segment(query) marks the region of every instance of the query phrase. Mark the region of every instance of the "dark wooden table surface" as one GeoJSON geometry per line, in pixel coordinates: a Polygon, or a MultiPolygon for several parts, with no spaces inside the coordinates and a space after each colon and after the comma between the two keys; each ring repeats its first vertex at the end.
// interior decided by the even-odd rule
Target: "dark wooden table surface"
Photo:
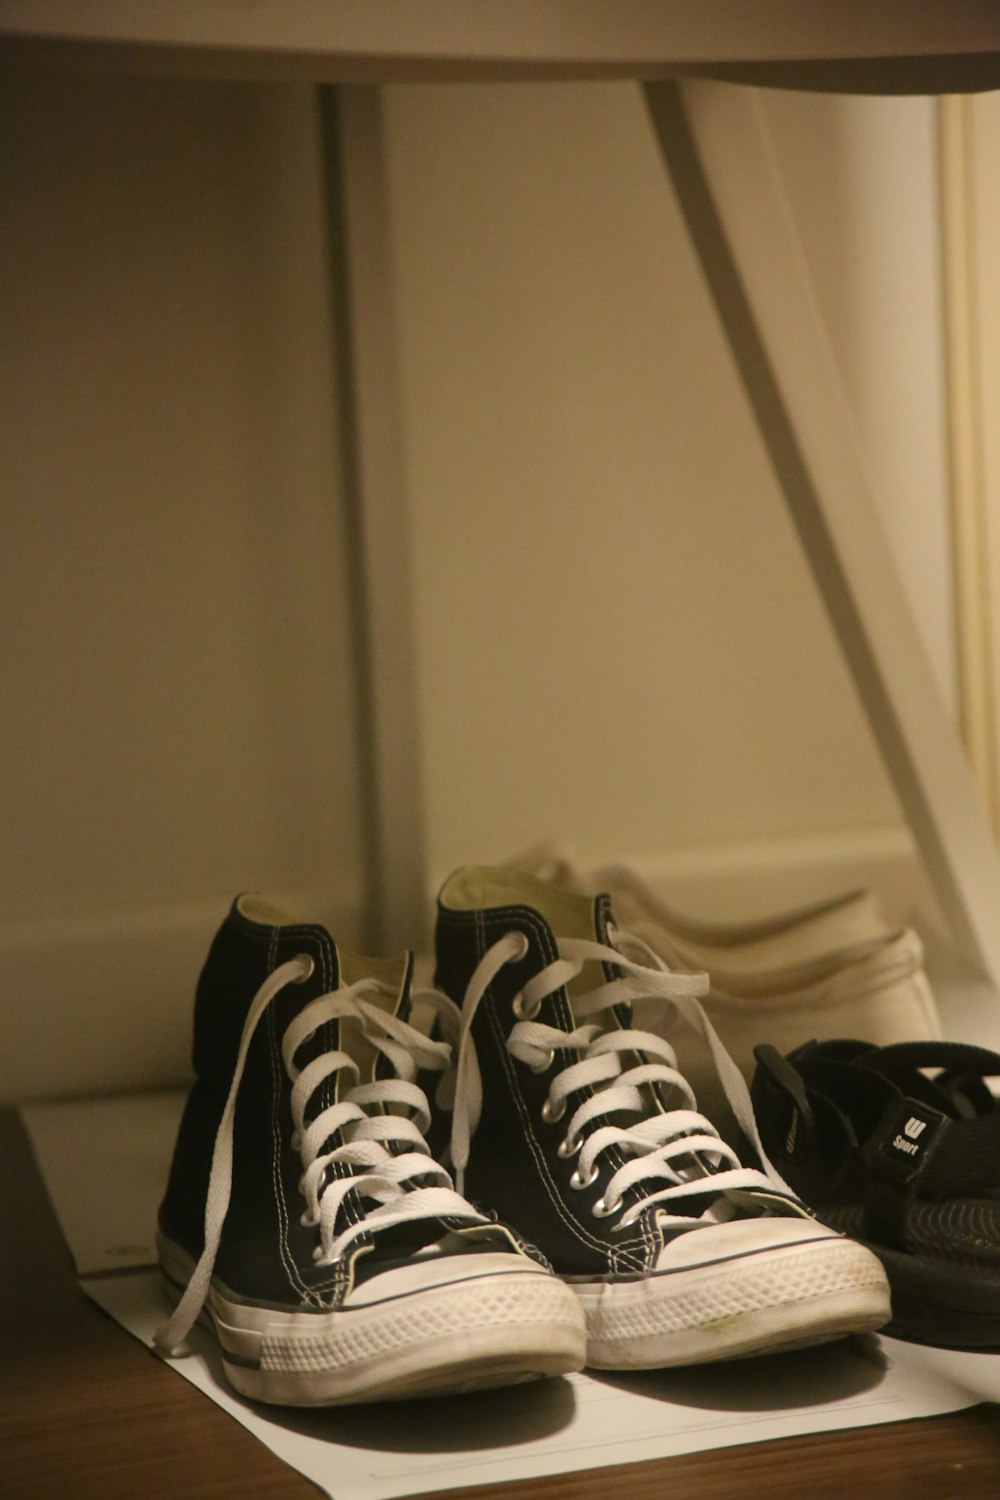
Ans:
{"type": "MultiPolygon", "coordinates": [[[[76,1288],[73,1267],[20,1124],[11,1111],[0,1113],[0,1498],[6,1500],[309,1500],[317,1490],[98,1310],[76,1288]]],[[[827,1500],[831,1497],[877,1497],[882,1500],[997,1500],[1000,1495],[1000,1408],[981,1407],[953,1416],[749,1446],[636,1465],[522,1482],[491,1490],[450,1491],[453,1497],[502,1493],[504,1500],[579,1500],[612,1494],[619,1500],[681,1495],[686,1500],[827,1500]]]]}

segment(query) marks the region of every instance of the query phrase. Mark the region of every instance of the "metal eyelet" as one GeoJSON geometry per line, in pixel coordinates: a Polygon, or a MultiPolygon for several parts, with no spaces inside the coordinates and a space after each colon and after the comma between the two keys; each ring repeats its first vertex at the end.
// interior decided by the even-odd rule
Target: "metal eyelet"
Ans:
{"type": "Polygon", "coordinates": [[[542,1005],[539,1001],[531,1002],[525,1001],[524,994],[520,992],[514,997],[512,1008],[515,1016],[520,1020],[534,1020],[538,1015],[542,1005]]]}
{"type": "Polygon", "coordinates": [[[559,1144],[557,1148],[557,1155],[562,1159],[569,1159],[579,1152],[583,1144],[582,1139],[578,1139],[574,1140],[566,1136],[559,1144]]]}
{"type": "Polygon", "coordinates": [[[575,1190],[583,1190],[593,1185],[598,1176],[598,1171],[596,1166],[594,1166],[589,1177],[585,1179],[581,1177],[578,1169],[575,1169],[569,1180],[569,1186],[575,1190]]]}
{"type": "Polygon", "coordinates": [[[555,1123],[562,1119],[566,1111],[566,1103],[565,1099],[554,1105],[550,1098],[546,1098],[541,1109],[541,1117],[545,1123],[555,1123]]]}
{"type": "Polygon", "coordinates": [[[607,1217],[617,1212],[621,1206],[621,1199],[614,1203],[610,1203],[602,1196],[591,1206],[591,1213],[596,1217],[607,1217]]]}
{"type": "Polygon", "coordinates": [[[548,1050],[539,1062],[533,1064],[529,1064],[530,1070],[534,1073],[539,1075],[543,1074],[549,1070],[553,1063],[555,1055],[554,1050],[548,1050]]]}
{"type": "Polygon", "coordinates": [[[291,982],[300,984],[305,982],[312,977],[315,971],[315,962],[311,955],[307,953],[303,953],[296,955],[295,961],[305,965],[305,970],[291,982]]]}
{"type": "Polygon", "coordinates": [[[514,929],[506,934],[507,940],[514,940],[517,944],[518,951],[512,954],[509,961],[514,962],[518,962],[527,956],[529,949],[529,941],[526,934],[518,930],[514,929]]]}

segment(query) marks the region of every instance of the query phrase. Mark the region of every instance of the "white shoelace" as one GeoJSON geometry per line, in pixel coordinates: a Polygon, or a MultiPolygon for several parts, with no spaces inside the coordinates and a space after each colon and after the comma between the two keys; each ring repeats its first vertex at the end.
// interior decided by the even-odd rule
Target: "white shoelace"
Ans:
{"type": "MultiPolygon", "coordinates": [[[[514,999],[515,1022],[505,1042],[509,1053],[540,1074],[550,1069],[557,1051],[575,1051],[577,1060],[555,1073],[541,1114],[548,1123],[563,1118],[575,1093],[584,1096],[569,1116],[558,1154],[579,1159],[570,1184],[580,1190],[592,1184],[598,1173],[597,1158],[611,1146],[629,1159],[615,1170],[591,1212],[600,1217],[621,1214],[615,1229],[629,1227],[650,1204],[663,1204],[667,1222],[691,1224],[691,1214],[669,1211],[676,1201],[747,1189],[794,1196],[763,1152],[746,1083],[697,999],[709,989],[707,975],[673,973],[642,940],[617,932],[617,948],[587,939],[557,938],[558,958],[527,982],[514,999]],[[673,1006],[708,1044],[734,1116],[758,1151],[768,1174],[742,1166],[736,1153],[697,1109],[693,1091],[678,1069],[675,1051],[662,1037],[649,1031],[601,1024],[600,1015],[619,1003],[640,1004],[645,1013],[673,1006]],[[588,962],[613,964],[625,974],[569,999],[575,1026],[571,1033],[536,1021],[543,1000],[578,977],[588,962]],[[653,1100],[656,1085],[679,1092],[684,1104],[669,1110],[653,1100]],[[627,1190],[648,1182],[652,1189],[622,1211],[627,1190]],[[594,1123],[622,1113],[642,1116],[632,1124],[594,1123]]],[[[471,1030],[476,1011],[491,982],[506,964],[524,957],[528,942],[520,932],[510,932],[491,946],[470,978],[462,1005],[451,1148],[456,1184],[461,1189],[482,1105],[481,1075],[471,1030]]]]}
{"type": "MultiPolygon", "coordinates": [[[[426,1096],[414,1081],[419,1067],[445,1070],[452,1056],[448,1043],[436,1042],[362,997],[388,993],[373,980],[364,980],[311,1000],[289,1024],[282,1039],[282,1058],[292,1084],[293,1146],[299,1150],[304,1169],[298,1184],[306,1203],[301,1222],[318,1227],[319,1241],[313,1253],[317,1264],[332,1264],[361,1236],[409,1221],[446,1216],[476,1223],[489,1222],[453,1189],[450,1174],[431,1157],[423,1133],[431,1122],[426,1096]],[[360,1084],[358,1063],[340,1048],[316,1057],[299,1070],[294,1061],[296,1050],[326,1022],[334,1019],[359,1025],[367,1042],[392,1063],[398,1076],[360,1084]],[[304,1118],[309,1099],[323,1083],[343,1070],[355,1078],[351,1087],[307,1125],[304,1118]],[[345,1196],[352,1191],[372,1204],[362,1220],[335,1234],[336,1219],[345,1196]],[[346,1176],[327,1176],[327,1168],[338,1163],[351,1169],[346,1176]],[[343,1143],[326,1152],[321,1148],[334,1135],[343,1143]],[[410,1148],[394,1155],[389,1146],[410,1148]]],[[[284,963],[271,974],[255,995],[244,1025],[231,1087],[216,1134],[206,1200],[204,1249],[175,1312],[154,1338],[156,1349],[169,1356],[179,1351],[207,1296],[231,1194],[236,1100],[253,1034],[266,1009],[282,989],[311,975],[313,961],[304,955],[284,963]]],[[[431,990],[414,994],[439,1009],[452,1004],[431,990]]]]}

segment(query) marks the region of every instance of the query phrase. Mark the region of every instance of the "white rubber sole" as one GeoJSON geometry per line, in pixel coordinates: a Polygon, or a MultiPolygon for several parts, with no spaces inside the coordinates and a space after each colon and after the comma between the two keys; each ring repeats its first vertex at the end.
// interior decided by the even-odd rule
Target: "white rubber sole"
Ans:
{"type": "Polygon", "coordinates": [[[652,1275],[632,1282],[572,1284],[584,1311],[587,1325],[587,1364],[593,1368],[618,1369],[659,1368],[737,1358],[823,1343],[852,1333],[871,1332],[887,1323],[891,1312],[887,1279],[878,1260],[863,1245],[832,1238],[652,1275]]]}
{"type": "MultiPolygon", "coordinates": [[[[475,1276],[336,1311],[286,1311],[242,1303],[213,1284],[200,1318],[218,1340],[227,1379],[240,1394],[270,1404],[305,1406],[334,1405],[452,1393],[503,1386],[581,1369],[587,1342],[579,1303],[565,1283],[526,1262],[525,1267],[475,1276]]],[[[160,1237],[161,1265],[168,1294],[176,1302],[194,1266],[189,1256],[176,1245],[160,1237]]]]}

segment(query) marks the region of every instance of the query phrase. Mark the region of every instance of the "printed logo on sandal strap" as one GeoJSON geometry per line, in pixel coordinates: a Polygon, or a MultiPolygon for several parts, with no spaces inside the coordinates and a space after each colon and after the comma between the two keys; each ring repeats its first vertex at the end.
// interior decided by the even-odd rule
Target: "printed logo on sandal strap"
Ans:
{"type": "Polygon", "coordinates": [[[915,1107],[908,1100],[903,1108],[887,1119],[885,1129],[879,1133],[876,1155],[883,1169],[899,1181],[909,1181],[920,1171],[947,1117],[929,1107],[921,1106],[915,1107]]]}

